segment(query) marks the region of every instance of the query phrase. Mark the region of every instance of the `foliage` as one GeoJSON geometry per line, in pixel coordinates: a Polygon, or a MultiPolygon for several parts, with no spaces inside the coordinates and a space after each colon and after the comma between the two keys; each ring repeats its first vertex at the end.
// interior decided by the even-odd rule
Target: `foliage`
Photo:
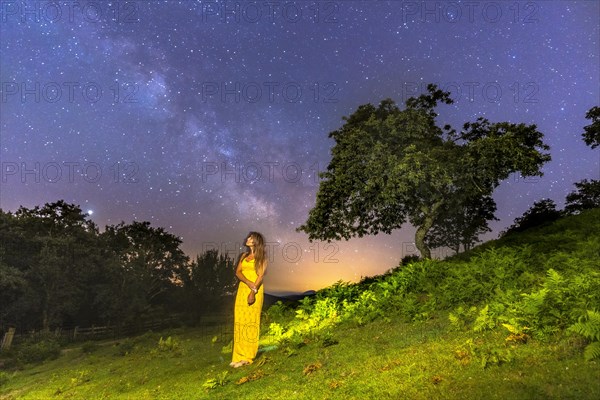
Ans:
{"type": "Polygon", "coordinates": [[[348,319],[354,321],[359,325],[363,325],[375,319],[384,315],[377,296],[372,290],[364,290],[356,301],[350,302],[344,299],[342,306],[342,314],[344,319],[348,319]]]}
{"type": "Polygon", "coordinates": [[[587,346],[584,351],[584,356],[587,361],[589,361],[600,358],[600,312],[591,310],[587,310],[587,314],[585,317],[581,317],[578,322],[575,323],[569,327],[569,331],[574,332],[583,336],[591,342],[587,346]]]}
{"type": "Polygon", "coordinates": [[[214,389],[219,386],[223,386],[227,384],[228,380],[227,377],[229,373],[229,371],[223,371],[222,373],[218,375],[214,378],[207,379],[203,384],[202,386],[207,390],[214,389]]]}
{"type": "Polygon", "coordinates": [[[176,282],[180,273],[187,265],[188,260],[179,247],[181,240],[159,228],[152,228],[148,222],[122,223],[116,226],[108,226],[103,234],[79,206],[60,201],[30,208],[21,207],[14,213],[0,211],[0,305],[0,320],[16,325],[22,331],[46,329],[67,325],[76,326],[109,325],[133,323],[150,314],[158,314],[161,309],[173,305],[173,295],[177,290],[176,282]]]}
{"type": "Polygon", "coordinates": [[[121,342],[116,343],[116,347],[117,349],[116,354],[122,356],[130,355],[135,348],[135,344],[134,341],[128,338],[121,342]]]}
{"type": "Polygon", "coordinates": [[[289,316],[291,312],[290,308],[281,301],[277,301],[277,302],[269,307],[267,311],[268,319],[271,320],[281,320],[285,319],[289,316]]]}
{"type": "Polygon", "coordinates": [[[600,208],[600,180],[590,180],[585,179],[575,183],[576,190],[568,194],[566,198],[565,212],[571,214],[577,214],[584,210],[596,208],[600,208]]]}
{"type": "Polygon", "coordinates": [[[566,278],[551,268],[547,273],[547,277],[540,289],[531,292],[522,294],[522,299],[517,308],[517,314],[524,323],[531,328],[532,333],[540,337],[544,337],[551,333],[564,329],[585,314],[587,307],[600,307],[600,294],[598,290],[600,286],[600,273],[591,271],[584,274],[579,274],[566,278]]]}
{"type": "MultiPolygon", "coordinates": [[[[523,398],[598,398],[600,387],[597,377],[597,363],[581,363],[583,357],[597,362],[600,298],[600,265],[598,261],[600,246],[600,208],[562,218],[550,224],[510,235],[444,261],[424,260],[392,268],[383,275],[362,280],[357,283],[336,283],[335,287],[298,302],[296,307],[277,305],[265,327],[271,336],[261,335],[260,349],[273,348],[273,338],[278,342],[270,363],[263,357],[250,366],[232,371],[220,346],[211,346],[211,336],[197,330],[177,331],[177,341],[182,349],[193,349],[176,358],[167,350],[158,357],[149,357],[148,352],[158,354],[157,343],[176,333],[150,334],[128,341],[137,348],[126,358],[115,358],[101,351],[94,357],[83,357],[75,352],[67,353],[50,365],[30,366],[28,372],[13,374],[0,389],[1,397],[48,398],[62,394],[74,398],[99,398],[108,393],[133,398],[259,398],[267,396],[275,399],[323,397],[340,398],[408,398],[441,397],[464,398],[523,398]],[[249,383],[241,389],[230,382],[249,383]],[[264,378],[258,385],[249,382],[264,378]],[[198,381],[206,390],[198,391],[198,381]]],[[[231,341],[225,350],[231,352],[231,341]]]]}
{"type": "Polygon", "coordinates": [[[0,300],[8,300],[7,307],[2,307],[2,316],[20,327],[49,329],[50,326],[78,316],[82,308],[89,310],[94,308],[93,301],[83,287],[92,283],[96,277],[98,261],[100,257],[97,245],[98,230],[94,223],[88,219],[78,206],[67,204],[63,200],[30,209],[21,207],[14,213],[5,213],[0,210],[0,262],[2,294],[0,300]]]}
{"type": "Polygon", "coordinates": [[[506,328],[510,333],[508,337],[505,338],[506,342],[515,343],[526,343],[530,336],[524,332],[530,329],[513,322],[513,324],[505,323],[501,325],[506,328]]]}
{"type": "Polygon", "coordinates": [[[510,349],[506,348],[492,347],[487,347],[489,348],[478,349],[476,353],[477,357],[480,359],[481,367],[484,368],[488,367],[491,365],[500,365],[506,363],[512,362],[514,359],[514,354],[510,349]]]}
{"type": "MultiPolygon", "coordinates": [[[[17,303],[19,298],[22,297],[27,287],[27,281],[24,272],[14,267],[8,266],[4,261],[2,257],[2,253],[0,253],[0,302],[3,306],[0,310],[0,320],[2,320],[13,313],[15,311],[12,310],[17,303]]],[[[2,212],[0,209],[0,225],[2,218],[2,212]]],[[[0,251],[4,249],[0,246],[0,251]]]]}
{"type": "Polygon", "coordinates": [[[179,341],[175,338],[168,336],[166,340],[161,336],[158,343],[158,350],[162,352],[180,352],[181,348],[179,341]]]}
{"type": "Polygon", "coordinates": [[[516,232],[521,232],[531,228],[557,220],[561,216],[561,212],[556,210],[556,205],[552,199],[543,199],[537,202],[520,217],[515,219],[514,224],[505,231],[501,233],[501,236],[510,234],[516,232]]]}
{"type": "Polygon", "coordinates": [[[71,378],[71,386],[77,386],[85,383],[90,381],[91,379],[91,371],[89,370],[79,370],[74,378],[71,378]]]}
{"type": "Polygon", "coordinates": [[[46,336],[41,339],[31,339],[24,342],[19,345],[16,351],[16,359],[25,363],[36,363],[57,358],[60,354],[61,350],[60,344],[56,338],[50,336],[46,336]]]}
{"type": "Polygon", "coordinates": [[[447,316],[450,321],[450,325],[456,330],[462,331],[468,328],[473,322],[477,313],[477,307],[473,306],[469,307],[468,309],[462,306],[459,306],[452,312],[447,316]]]}
{"type": "Polygon", "coordinates": [[[167,232],[161,227],[157,228],[151,227],[148,221],[139,222],[135,221],[127,225],[123,222],[114,226],[107,226],[104,235],[109,247],[114,250],[119,260],[116,271],[112,271],[112,276],[118,280],[112,284],[118,284],[118,288],[113,286],[114,297],[108,306],[118,315],[120,320],[125,320],[125,316],[138,318],[144,315],[153,307],[165,301],[165,295],[176,287],[174,282],[179,281],[183,272],[187,266],[188,258],[179,247],[182,242],[180,238],[167,232]]]}
{"type": "Polygon", "coordinates": [[[480,332],[493,329],[496,325],[496,322],[492,314],[489,310],[489,305],[485,305],[480,311],[474,322],[473,330],[476,332],[480,332]]]}
{"type": "Polygon", "coordinates": [[[278,341],[283,337],[284,329],[279,323],[274,322],[269,325],[268,336],[274,340],[274,341],[278,341]]]}
{"type": "Polygon", "coordinates": [[[455,356],[463,365],[467,364],[472,360],[478,361],[481,368],[486,368],[492,366],[497,366],[514,361],[514,354],[510,349],[498,346],[492,343],[485,344],[481,343],[477,343],[472,339],[467,339],[464,343],[455,350],[455,356]]]}
{"type": "MultiPolygon", "coordinates": [[[[407,221],[416,226],[415,243],[423,258],[432,258],[425,239],[435,225],[447,226],[458,213],[464,213],[468,206],[479,210],[477,218],[468,218],[462,223],[465,230],[464,243],[471,244],[478,232],[487,230],[487,217],[492,216],[495,205],[491,196],[499,182],[518,170],[524,176],[541,175],[541,166],[550,159],[550,155],[542,151],[550,149],[542,140],[543,135],[535,125],[515,124],[503,122],[493,124],[481,117],[472,123],[466,122],[459,134],[447,124],[442,129],[435,125],[437,103],[453,104],[449,91],[445,92],[430,83],[427,94],[406,100],[406,110],[400,110],[392,99],[385,99],[376,107],[370,104],[361,105],[351,116],[342,118],[345,122],[341,128],[328,134],[335,140],[330,163],[322,174],[315,207],[310,210],[308,220],[297,229],[309,234],[309,239],[336,240],[380,233],[390,233],[407,221]]],[[[449,239],[440,226],[431,240],[442,243],[449,239]]]]}
{"type": "Polygon", "coordinates": [[[235,275],[235,262],[226,254],[219,254],[218,249],[208,249],[200,255],[185,268],[181,272],[180,277],[182,281],[183,289],[182,307],[191,304],[198,305],[190,312],[198,316],[221,309],[224,302],[223,299],[226,296],[231,296],[235,291],[238,281],[235,275]]]}
{"type": "Polygon", "coordinates": [[[233,340],[231,340],[227,345],[223,346],[222,345],[221,353],[224,354],[231,354],[233,350],[233,340]]]}
{"type": "Polygon", "coordinates": [[[584,132],[582,135],[584,142],[593,149],[600,146],[600,107],[596,106],[588,110],[585,117],[593,122],[591,124],[584,127],[584,132]]]}
{"type": "Polygon", "coordinates": [[[442,211],[436,220],[432,228],[425,238],[426,244],[431,248],[435,248],[447,246],[456,253],[461,252],[461,246],[464,251],[470,250],[479,240],[480,235],[491,231],[488,225],[488,221],[494,220],[498,221],[494,214],[496,210],[496,205],[494,200],[489,196],[476,196],[472,199],[469,199],[460,203],[453,204],[442,211]]]}
{"type": "MultiPolygon", "coordinates": [[[[547,340],[554,334],[561,332],[586,314],[586,310],[600,307],[600,269],[596,258],[599,250],[597,226],[589,225],[590,216],[577,215],[562,218],[538,229],[534,235],[528,230],[514,233],[497,241],[498,245],[473,252],[443,261],[423,260],[399,266],[378,277],[366,278],[355,284],[339,282],[318,292],[314,298],[304,298],[297,306],[295,320],[287,323],[271,323],[269,333],[275,340],[290,343],[292,337],[299,344],[303,337],[312,339],[325,335],[328,330],[344,321],[363,326],[379,318],[389,320],[393,314],[407,321],[428,320],[439,310],[452,309],[448,316],[451,326],[456,330],[480,334],[493,331],[504,331],[506,345],[526,344],[530,338],[547,340]]],[[[481,350],[476,357],[483,365],[500,364],[512,360],[511,350],[490,348],[481,350]]],[[[598,211],[585,211],[594,215],[598,211]]]]}
{"type": "Polygon", "coordinates": [[[350,301],[354,301],[360,294],[360,290],[359,286],[355,285],[339,280],[333,284],[319,291],[316,295],[316,299],[331,298],[335,299],[338,303],[344,300],[350,301]]]}

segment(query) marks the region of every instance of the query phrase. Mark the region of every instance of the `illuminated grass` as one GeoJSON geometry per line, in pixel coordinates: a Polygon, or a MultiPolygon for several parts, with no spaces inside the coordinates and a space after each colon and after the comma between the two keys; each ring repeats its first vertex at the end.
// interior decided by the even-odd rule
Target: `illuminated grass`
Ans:
{"type": "Polygon", "coordinates": [[[571,337],[562,337],[551,343],[534,342],[505,346],[504,333],[496,331],[479,334],[450,331],[447,316],[439,315],[434,320],[410,324],[400,322],[392,317],[390,322],[376,321],[361,327],[341,323],[334,333],[337,344],[325,347],[317,340],[300,347],[289,357],[283,348],[261,354],[253,365],[237,369],[228,368],[230,355],[222,353],[223,342],[212,343],[212,337],[197,329],[178,330],[139,337],[131,353],[124,356],[118,355],[118,346],[112,344],[103,346],[93,354],[87,355],[78,350],[69,351],[58,359],[17,372],[0,390],[0,399],[286,399],[369,399],[392,398],[425,399],[523,398],[590,399],[600,398],[600,369],[597,362],[584,362],[581,350],[571,337]],[[474,357],[457,358],[457,353],[469,339],[479,345],[511,350],[514,358],[509,362],[484,368],[474,357]],[[179,341],[179,352],[157,351],[159,337],[171,336],[179,341]],[[217,380],[226,372],[224,379],[211,390],[202,386],[211,379],[217,380]]]}

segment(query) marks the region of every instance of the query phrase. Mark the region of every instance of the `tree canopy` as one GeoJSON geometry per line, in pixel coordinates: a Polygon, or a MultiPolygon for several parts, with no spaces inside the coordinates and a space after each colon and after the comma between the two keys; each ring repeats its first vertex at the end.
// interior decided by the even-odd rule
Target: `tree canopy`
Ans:
{"type": "Polygon", "coordinates": [[[550,199],[541,199],[543,200],[536,201],[522,216],[515,219],[513,224],[506,231],[501,233],[501,236],[505,236],[517,232],[521,232],[531,228],[555,221],[562,216],[562,212],[556,209],[556,205],[554,201],[550,199]]]}
{"type": "Polygon", "coordinates": [[[477,196],[472,199],[469,199],[461,204],[453,204],[444,208],[445,212],[440,214],[434,223],[433,227],[427,235],[425,240],[428,248],[436,248],[446,246],[453,250],[456,254],[461,251],[461,246],[464,251],[471,249],[474,245],[480,241],[479,236],[492,230],[488,227],[488,221],[493,220],[498,220],[494,214],[496,210],[496,204],[492,197],[488,196],[477,196]]]}
{"type": "MultiPolygon", "coordinates": [[[[427,94],[406,100],[406,109],[400,110],[392,99],[385,99],[376,107],[370,104],[360,105],[352,115],[342,118],[345,122],[342,127],[328,134],[335,142],[331,151],[332,157],[327,169],[320,174],[321,180],[314,208],[310,210],[307,221],[297,229],[309,234],[309,240],[335,240],[380,233],[390,233],[407,221],[416,227],[415,243],[423,258],[431,258],[431,252],[425,240],[435,226],[439,228],[444,220],[465,210],[470,205],[481,205],[483,218],[492,217],[495,207],[491,195],[500,182],[518,170],[522,176],[542,176],[541,166],[550,159],[550,155],[542,151],[550,149],[542,140],[543,135],[535,125],[516,124],[507,122],[491,123],[481,116],[474,122],[467,122],[459,133],[447,124],[442,129],[435,124],[437,103],[452,104],[449,92],[445,92],[430,83],[427,94]]],[[[485,226],[478,225],[474,232],[481,231],[485,226]]]]}
{"type": "Polygon", "coordinates": [[[181,312],[191,324],[200,316],[232,302],[236,282],[234,260],[213,250],[209,250],[192,260],[181,250],[182,239],[160,227],[154,227],[146,221],[108,225],[102,233],[79,206],[59,201],[32,208],[21,207],[15,212],[0,212],[0,331],[7,325],[16,325],[21,332],[31,329],[89,325],[134,326],[146,319],[155,319],[181,312]]]}
{"type": "Polygon", "coordinates": [[[577,214],[584,210],[600,207],[600,180],[589,180],[585,179],[575,183],[576,190],[568,194],[566,198],[566,202],[565,211],[570,214],[577,214]]]}
{"type": "Polygon", "coordinates": [[[586,114],[585,118],[591,120],[592,122],[591,124],[584,127],[584,133],[582,134],[584,142],[593,149],[600,145],[600,107],[596,106],[590,109],[586,114]]]}

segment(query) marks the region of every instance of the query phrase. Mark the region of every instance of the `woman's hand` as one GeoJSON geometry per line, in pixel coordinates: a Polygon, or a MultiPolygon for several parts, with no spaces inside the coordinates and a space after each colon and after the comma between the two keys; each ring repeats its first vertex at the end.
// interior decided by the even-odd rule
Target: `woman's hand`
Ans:
{"type": "Polygon", "coordinates": [[[255,292],[253,291],[251,291],[248,296],[247,303],[248,301],[248,305],[250,305],[254,304],[255,300],[255,292]]]}

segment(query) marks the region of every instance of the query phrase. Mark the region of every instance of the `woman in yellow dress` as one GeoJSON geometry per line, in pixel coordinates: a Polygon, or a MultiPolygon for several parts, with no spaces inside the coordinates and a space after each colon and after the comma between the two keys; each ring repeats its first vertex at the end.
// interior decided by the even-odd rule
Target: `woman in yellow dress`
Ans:
{"type": "Polygon", "coordinates": [[[263,280],[267,266],[267,261],[263,236],[257,232],[250,232],[245,244],[250,250],[241,255],[236,271],[236,275],[240,280],[235,302],[234,317],[234,339],[232,361],[229,365],[235,368],[252,363],[258,351],[258,346],[260,326],[260,319],[264,297],[263,280]]]}

